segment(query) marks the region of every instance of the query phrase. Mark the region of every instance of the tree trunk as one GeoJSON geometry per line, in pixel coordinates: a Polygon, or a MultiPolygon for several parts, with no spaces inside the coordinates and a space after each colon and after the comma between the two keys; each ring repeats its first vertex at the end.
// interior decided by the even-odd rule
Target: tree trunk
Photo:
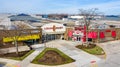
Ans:
{"type": "Polygon", "coordinates": [[[16,49],[16,54],[18,55],[19,54],[18,51],[18,47],[17,40],[14,40],[15,45],[16,49]]]}
{"type": "Polygon", "coordinates": [[[86,27],[86,44],[88,44],[88,34],[87,36],[88,32],[88,21],[87,23],[86,18],[84,18],[85,23],[86,27]]]}
{"type": "MultiPolygon", "coordinates": [[[[86,43],[88,44],[88,35],[87,34],[88,34],[88,29],[86,28],[86,43]]],[[[86,26],[87,27],[87,26],[86,26]]]]}
{"type": "Polygon", "coordinates": [[[98,35],[98,39],[97,41],[99,44],[100,40],[100,30],[97,31],[98,35]]]}
{"type": "Polygon", "coordinates": [[[87,22],[86,20],[86,44],[89,45],[88,38],[89,27],[90,23],[90,19],[89,18],[87,22]]]}

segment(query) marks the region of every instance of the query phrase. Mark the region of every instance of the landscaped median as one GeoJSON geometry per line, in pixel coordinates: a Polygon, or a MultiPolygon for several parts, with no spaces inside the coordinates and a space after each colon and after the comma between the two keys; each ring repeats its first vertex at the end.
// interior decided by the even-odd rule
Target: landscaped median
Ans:
{"type": "Polygon", "coordinates": [[[46,65],[58,65],[70,63],[75,61],[75,60],[66,55],[62,52],[59,50],[55,48],[45,48],[32,62],[32,63],[46,65]]]}
{"type": "Polygon", "coordinates": [[[100,47],[94,44],[90,44],[88,45],[81,45],[75,46],[78,48],[88,53],[95,55],[104,55],[105,54],[104,50],[100,47]]]}
{"type": "Polygon", "coordinates": [[[31,51],[25,51],[19,52],[19,54],[18,56],[15,52],[13,53],[1,54],[0,56],[1,58],[5,58],[17,60],[23,60],[24,59],[32,53],[35,51],[33,50],[29,50],[31,51]]]}

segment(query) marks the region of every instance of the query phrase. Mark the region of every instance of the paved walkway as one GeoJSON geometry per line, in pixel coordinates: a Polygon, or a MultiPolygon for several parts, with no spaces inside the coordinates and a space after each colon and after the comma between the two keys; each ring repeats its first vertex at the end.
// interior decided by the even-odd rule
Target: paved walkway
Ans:
{"type": "Polygon", "coordinates": [[[40,54],[38,53],[41,53],[44,49],[44,47],[40,47],[42,48],[37,49],[31,54],[22,61],[19,63],[18,64],[22,67],[28,67],[28,66],[34,58],[38,55],[40,54]]]}
{"type": "Polygon", "coordinates": [[[103,43],[97,44],[104,49],[107,55],[106,56],[106,60],[104,60],[98,63],[98,66],[101,67],[120,67],[120,58],[119,60],[120,54],[120,40],[116,41],[114,41],[103,43]]]}
{"type": "MultiPolygon", "coordinates": [[[[16,47],[12,47],[10,48],[6,48],[0,49],[0,54],[2,52],[3,53],[7,53],[16,52],[16,47]]],[[[24,51],[29,50],[29,47],[27,46],[20,46],[18,47],[19,51],[24,51]]]]}

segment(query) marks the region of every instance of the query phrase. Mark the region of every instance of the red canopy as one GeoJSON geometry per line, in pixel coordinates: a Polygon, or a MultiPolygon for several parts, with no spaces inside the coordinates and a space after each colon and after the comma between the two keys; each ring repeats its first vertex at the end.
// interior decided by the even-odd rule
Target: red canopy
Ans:
{"type": "Polygon", "coordinates": [[[92,38],[93,36],[92,37],[92,32],[89,32],[88,34],[88,38],[92,38]]]}
{"type": "Polygon", "coordinates": [[[110,32],[112,33],[112,37],[116,37],[116,31],[115,31],[110,32]]]}
{"type": "Polygon", "coordinates": [[[68,31],[68,36],[71,37],[72,37],[73,33],[73,31],[71,30],[68,31]]]}
{"type": "Polygon", "coordinates": [[[100,38],[105,38],[104,32],[100,32],[100,38]]]}
{"type": "Polygon", "coordinates": [[[88,38],[93,38],[93,39],[97,38],[97,32],[89,32],[88,34],[88,38]]]}

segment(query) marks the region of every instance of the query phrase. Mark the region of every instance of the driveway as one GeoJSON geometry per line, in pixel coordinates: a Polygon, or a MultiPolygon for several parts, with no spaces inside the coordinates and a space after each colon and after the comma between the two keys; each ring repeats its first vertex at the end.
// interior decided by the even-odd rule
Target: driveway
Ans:
{"type": "Polygon", "coordinates": [[[116,41],[107,42],[103,43],[99,43],[98,45],[104,49],[106,53],[106,59],[98,63],[98,66],[101,67],[119,67],[120,65],[120,57],[119,59],[120,55],[120,40],[118,40],[116,41]]]}

